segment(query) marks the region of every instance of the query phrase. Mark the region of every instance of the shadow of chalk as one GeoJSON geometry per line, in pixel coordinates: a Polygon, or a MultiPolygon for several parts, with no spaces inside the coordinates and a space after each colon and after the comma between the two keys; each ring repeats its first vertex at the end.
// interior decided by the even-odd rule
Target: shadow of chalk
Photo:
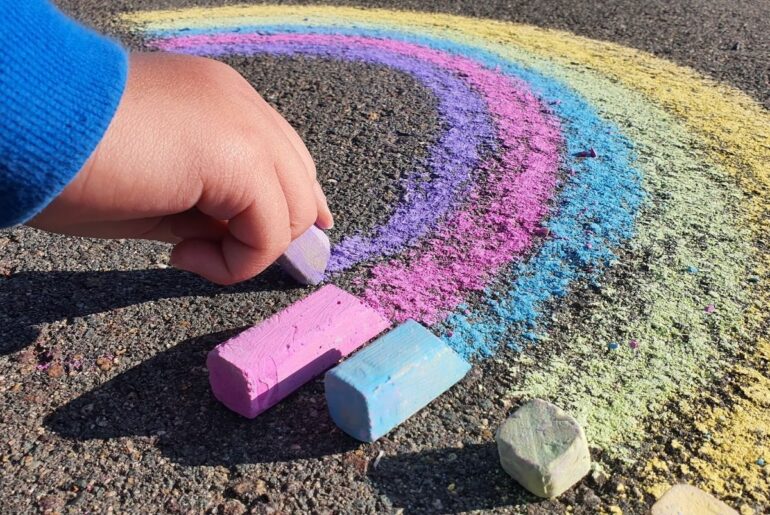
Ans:
{"type": "Polygon", "coordinates": [[[217,333],[185,341],[121,374],[94,390],[84,394],[58,409],[46,418],[45,425],[63,437],[80,440],[107,439],[123,436],[157,436],[157,444],[162,453],[175,462],[185,465],[218,465],[229,466],[245,463],[290,461],[294,459],[317,457],[343,452],[356,448],[358,444],[335,428],[327,413],[321,380],[314,381],[255,419],[250,420],[233,413],[217,401],[211,393],[205,363],[207,352],[220,342],[237,333],[241,329],[217,333]]]}
{"type": "Polygon", "coordinates": [[[35,341],[38,331],[35,325],[68,318],[83,316],[155,300],[179,297],[294,289],[300,286],[291,281],[276,267],[272,267],[253,280],[229,287],[218,286],[192,274],[171,268],[142,270],[73,272],[67,271],[41,272],[20,272],[0,281],[0,356],[15,352],[35,341]]]}
{"type": "Polygon", "coordinates": [[[495,442],[469,445],[462,448],[450,448],[403,454],[382,458],[376,468],[370,469],[369,476],[379,491],[388,497],[396,508],[405,508],[409,513],[456,513],[474,510],[487,510],[497,508],[512,508],[517,505],[528,505],[548,502],[529,493],[504,472],[500,465],[495,442]]]}
{"type": "MultiPolygon", "coordinates": [[[[290,392],[300,388],[304,385],[307,377],[312,374],[312,370],[325,370],[334,367],[343,357],[342,353],[337,349],[330,349],[308,362],[299,369],[274,385],[273,390],[281,395],[285,392],[290,392]]],[[[323,377],[322,373],[319,377],[323,377]]]]}

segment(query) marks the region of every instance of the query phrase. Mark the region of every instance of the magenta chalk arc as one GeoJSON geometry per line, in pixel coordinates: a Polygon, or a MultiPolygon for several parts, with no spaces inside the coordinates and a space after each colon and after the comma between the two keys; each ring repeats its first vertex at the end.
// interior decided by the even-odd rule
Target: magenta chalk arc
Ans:
{"type": "MultiPolygon", "coordinates": [[[[412,193],[415,200],[400,211],[396,208],[394,217],[371,238],[353,237],[356,249],[374,249],[377,256],[398,250],[424,231],[433,230],[432,234],[396,261],[376,266],[364,299],[397,322],[411,318],[430,324],[437,323],[462,302],[466,291],[480,291],[500,268],[527,251],[533,242],[532,233],[547,212],[547,202],[553,195],[560,158],[561,138],[558,121],[522,81],[484,67],[465,57],[435,50],[415,44],[361,37],[326,35],[291,35],[229,34],[223,35],[183,37],[157,43],[162,49],[208,55],[263,52],[287,54],[311,54],[394,64],[418,61],[422,70],[430,66],[463,78],[468,85],[465,97],[447,100],[457,102],[466,101],[469,93],[480,98],[492,122],[495,141],[490,143],[479,137],[481,144],[487,143],[499,153],[499,159],[474,160],[486,179],[463,189],[461,185],[449,194],[464,193],[469,209],[448,213],[431,228],[426,212],[441,214],[450,206],[419,191],[412,193]],[[405,284],[410,295],[394,297],[388,292],[394,288],[404,291],[405,284]]],[[[332,255],[342,257],[332,264],[332,272],[351,265],[371,252],[365,252],[351,259],[348,241],[343,240],[332,255]]],[[[452,161],[467,159],[462,149],[452,149],[452,161]]],[[[436,192],[445,198],[447,190],[436,192]]],[[[464,139],[474,132],[464,131],[464,139]]]]}

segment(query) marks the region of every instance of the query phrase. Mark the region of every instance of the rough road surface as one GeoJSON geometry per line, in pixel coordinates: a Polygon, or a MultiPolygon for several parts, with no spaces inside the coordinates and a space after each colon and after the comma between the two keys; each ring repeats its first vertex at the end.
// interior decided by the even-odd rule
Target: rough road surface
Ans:
{"type": "MultiPolygon", "coordinates": [[[[605,459],[605,467],[554,501],[537,499],[515,484],[498,465],[493,433],[522,397],[516,392],[517,378],[560,349],[543,345],[529,353],[530,360],[511,367],[517,356],[509,349],[477,365],[458,386],[379,442],[361,445],[335,429],[327,414],[319,380],[255,420],[245,420],[219,405],[210,394],[204,363],[206,352],[217,343],[306,295],[274,269],[245,284],[223,289],[168,267],[168,247],[157,243],[71,239],[23,228],[0,231],[0,503],[3,512],[167,513],[377,512],[452,513],[476,510],[523,513],[604,512],[644,513],[656,499],[648,478],[657,474],[668,481],[698,482],[702,479],[677,465],[687,433],[674,423],[648,425],[649,432],[633,461],[605,459]]],[[[227,59],[300,131],[316,161],[337,221],[332,240],[379,223],[399,194],[398,181],[424,154],[440,128],[432,96],[410,76],[377,66],[302,58],[234,57],[227,59]]],[[[770,109],[770,3],[728,0],[679,1],[587,0],[493,1],[453,0],[357,2],[352,5],[445,12],[500,19],[565,30],[651,52],[739,88],[770,109]]],[[[119,12],[207,3],[181,0],[58,0],[68,13],[139,48],[142,42],[114,21],[119,12]]],[[[600,302],[598,292],[580,287],[563,303],[572,307],[600,302]]],[[[770,505],[735,494],[734,487],[727,503],[748,513],[770,505]]],[[[567,334],[580,317],[580,309],[555,323],[553,331],[567,334]]],[[[730,385],[715,384],[712,401],[720,406],[719,393],[730,385]]],[[[356,290],[345,275],[335,283],[356,290]]],[[[592,448],[593,459],[602,461],[602,451],[592,448]]],[[[670,406],[675,421],[679,406],[670,406]]]]}

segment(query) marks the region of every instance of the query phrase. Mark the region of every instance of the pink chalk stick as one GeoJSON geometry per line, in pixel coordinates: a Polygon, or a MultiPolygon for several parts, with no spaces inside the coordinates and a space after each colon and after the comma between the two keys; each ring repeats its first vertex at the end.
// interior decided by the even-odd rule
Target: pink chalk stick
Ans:
{"type": "Polygon", "coordinates": [[[317,376],[390,326],[390,322],[373,309],[363,304],[354,296],[332,285],[327,285],[259,324],[220,344],[208,354],[207,364],[211,386],[215,397],[232,410],[248,418],[253,418],[274,405],[305,383],[317,376]]]}
{"type": "Polygon", "coordinates": [[[326,234],[315,226],[311,226],[308,230],[293,241],[283,255],[277,261],[282,268],[299,283],[307,285],[316,285],[322,281],[330,256],[330,243],[326,234]]]}

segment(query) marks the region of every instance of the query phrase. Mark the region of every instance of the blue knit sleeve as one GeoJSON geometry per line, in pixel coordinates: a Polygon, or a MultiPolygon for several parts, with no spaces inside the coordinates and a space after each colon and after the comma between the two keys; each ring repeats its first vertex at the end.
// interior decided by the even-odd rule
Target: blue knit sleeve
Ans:
{"type": "Polygon", "coordinates": [[[43,209],[73,178],[94,150],[107,128],[120,100],[125,85],[128,65],[127,54],[118,44],[72,21],[45,0],[0,0],[0,228],[27,221],[43,209]]]}

